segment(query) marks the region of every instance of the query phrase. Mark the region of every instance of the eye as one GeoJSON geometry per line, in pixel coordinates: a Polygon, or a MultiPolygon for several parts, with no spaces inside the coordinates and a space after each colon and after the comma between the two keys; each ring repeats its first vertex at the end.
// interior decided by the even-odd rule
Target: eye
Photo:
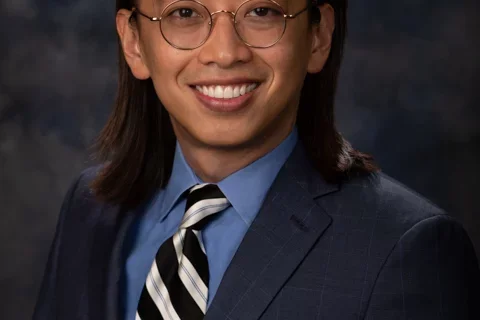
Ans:
{"type": "Polygon", "coordinates": [[[282,13],[277,10],[271,8],[265,7],[257,7],[259,8],[255,8],[246,14],[248,15],[246,16],[261,17],[266,17],[270,15],[268,14],[275,16],[282,15],[280,14],[282,13]]]}
{"type": "Polygon", "coordinates": [[[180,18],[192,18],[199,17],[198,13],[196,13],[194,9],[188,8],[180,8],[173,11],[168,15],[170,16],[174,16],[180,18]]]}

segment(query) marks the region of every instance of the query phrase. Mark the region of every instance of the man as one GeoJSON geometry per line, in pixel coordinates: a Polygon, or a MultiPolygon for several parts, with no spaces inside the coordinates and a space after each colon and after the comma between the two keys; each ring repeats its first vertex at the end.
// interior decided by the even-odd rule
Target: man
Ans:
{"type": "Polygon", "coordinates": [[[115,108],[99,139],[100,152],[107,160],[103,166],[86,170],[70,189],[63,204],[35,313],[34,319],[441,319],[480,319],[479,307],[480,273],[472,245],[462,226],[426,200],[379,172],[369,156],[354,150],[334,128],[333,103],[346,29],[346,0],[305,1],[281,0],[225,0],[179,1],[117,0],[116,24],[119,37],[119,90],[115,108]]]}

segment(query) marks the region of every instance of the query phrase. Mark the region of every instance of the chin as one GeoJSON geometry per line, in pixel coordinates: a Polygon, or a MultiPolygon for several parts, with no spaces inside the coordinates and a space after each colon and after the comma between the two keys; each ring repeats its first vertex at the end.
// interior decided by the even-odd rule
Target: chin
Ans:
{"type": "Polygon", "coordinates": [[[221,149],[244,148],[253,145],[260,140],[259,138],[263,136],[260,118],[254,119],[250,117],[241,117],[234,119],[221,119],[217,118],[205,117],[200,113],[195,117],[190,117],[178,120],[174,118],[172,122],[177,139],[194,146],[198,146],[204,148],[217,148],[221,149]]]}
{"type": "Polygon", "coordinates": [[[247,136],[245,134],[241,135],[223,134],[224,135],[218,134],[214,135],[211,135],[199,137],[199,141],[203,144],[211,148],[228,149],[232,148],[236,148],[248,145],[248,143],[251,139],[247,136]]]}
{"type": "Polygon", "coordinates": [[[209,148],[228,149],[235,148],[239,148],[248,146],[254,139],[254,135],[250,132],[244,129],[240,131],[224,130],[218,129],[220,130],[195,131],[197,132],[190,134],[191,140],[196,141],[195,145],[196,144],[202,145],[209,148]]]}

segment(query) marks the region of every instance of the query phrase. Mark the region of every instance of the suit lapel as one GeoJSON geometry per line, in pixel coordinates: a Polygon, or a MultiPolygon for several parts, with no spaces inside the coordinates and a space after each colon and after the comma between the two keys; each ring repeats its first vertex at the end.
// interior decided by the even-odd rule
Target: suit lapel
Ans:
{"type": "Polygon", "coordinates": [[[130,226],[139,212],[139,209],[127,211],[122,209],[118,206],[113,206],[105,205],[97,211],[97,221],[94,230],[94,236],[88,268],[87,296],[89,301],[88,305],[91,307],[88,311],[90,319],[105,319],[112,320],[121,319],[119,306],[120,292],[120,283],[124,265],[124,241],[130,226]],[[104,304],[99,302],[104,300],[104,304]]]}
{"type": "Polygon", "coordinates": [[[125,265],[124,244],[130,227],[135,219],[140,213],[139,209],[135,210],[131,210],[124,212],[119,212],[120,219],[115,239],[113,243],[111,255],[108,264],[106,296],[106,314],[105,319],[110,320],[122,319],[124,316],[121,312],[119,301],[120,303],[122,296],[120,287],[123,270],[125,265]]]}
{"type": "Polygon", "coordinates": [[[315,203],[314,198],[339,190],[337,186],[327,184],[309,163],[302,145],[299,141],[296,147],[287,161],[280,171],[267,196],[260,211],[249,229],[225,273],[219,288],[205,318],[206,320],[221,319],[258,319],[275,296],[307,254],[317,240],[331,223],[331,218],[315,203]]]}

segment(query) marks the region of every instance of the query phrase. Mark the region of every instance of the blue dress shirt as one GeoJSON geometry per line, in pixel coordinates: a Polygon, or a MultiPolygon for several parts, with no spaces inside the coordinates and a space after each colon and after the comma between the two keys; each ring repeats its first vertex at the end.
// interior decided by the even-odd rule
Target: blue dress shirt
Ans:
{"type": "MultiPolygon", "coordinates": [[[[218,214],[206,227],[202,232],[203,241],[205,246],[209,265],[210,279],[209,286],[208,307],[210,305],[228,266],[244,236],[260,209],[266,195],[278,173],[295,146],[298,138],[297,128],[295,127],[284,141],[269,153],[249,165],[225,178],[217,184],[231,204],[229,208],[218,214]]],[[[123,286],[125,319],[134,320],[140,295],[155,254],[162,243],[176,232],[183,216],[187,198],[182,194],[196,184],[204,183],[196,175],[186,161],[177,142],[171,178],[165,189],[160,190],[148,205],[129,231],[129,236],[126,242],[126,265],[123,286]]]]}

